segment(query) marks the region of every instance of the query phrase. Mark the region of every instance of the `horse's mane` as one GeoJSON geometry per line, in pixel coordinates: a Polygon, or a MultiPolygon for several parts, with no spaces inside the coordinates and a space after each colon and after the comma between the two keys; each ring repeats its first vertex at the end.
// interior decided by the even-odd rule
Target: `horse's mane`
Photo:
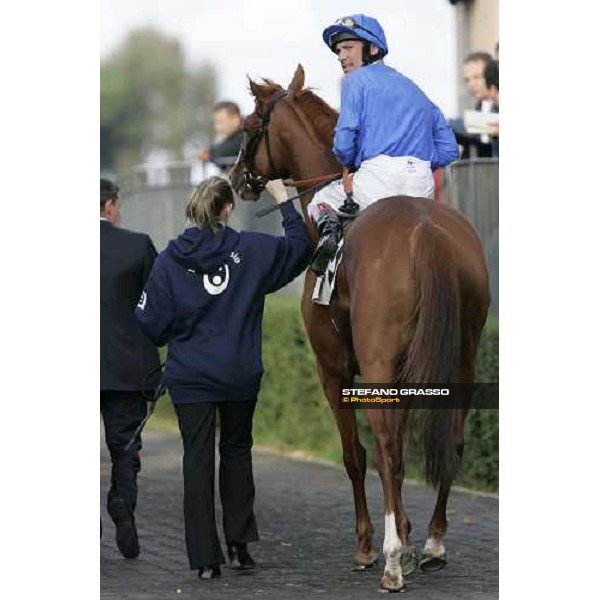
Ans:
{"type": "Polygon", "coordinates": [[[301,91],[296,97],[297,102],[299,106],[313,126],[320,140],[327,145],[331,145],[334,135],[334,130],[339,114],[322,99],[308,88],[301,91]]]}
{"type": "MultiPolygon", "coordinates": [[[[328,105],[322,98],[317,95],[309,88],[305,88],[293,96],[298,106],[303,112],[314,128],[315,132],[320,140],[326,145],[330,145],[333,139],[335,126],[338,118],[338,112],[328,105]]],[[[261,84],[254,83],[261,91],[261,97],[268,97],[278,92],[283,90],[282,86],[268,78],[264,78],[261,84]]]]}

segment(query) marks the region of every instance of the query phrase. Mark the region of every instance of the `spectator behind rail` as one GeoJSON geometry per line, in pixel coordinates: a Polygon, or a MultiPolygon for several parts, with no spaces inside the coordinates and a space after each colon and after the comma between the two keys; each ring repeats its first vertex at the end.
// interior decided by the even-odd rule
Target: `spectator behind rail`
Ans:
{"type": "Polygon", "coordinates": [[[209,161],[213,163],[223,170],[231,166],[238,154],[243,140],[243,120],[239,107],[236,103],[229,101],[223,101],[218,103],[214,106],[213,117],[214,130],[218,139],[207,148],[203,148],[199,151],[197,156],[200,161],[205,162],[209,161]]]}

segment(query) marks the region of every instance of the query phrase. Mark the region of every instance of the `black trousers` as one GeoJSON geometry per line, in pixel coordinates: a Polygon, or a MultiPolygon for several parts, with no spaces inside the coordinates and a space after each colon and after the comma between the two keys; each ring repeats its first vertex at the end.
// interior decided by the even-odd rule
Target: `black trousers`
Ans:
{"type": "Polygon", "coordinates": [[[184,448],[183,464],[185,536],[190,569],[198,569],[203,566],[221,564],[225,562],[216,527],[214,496],[215,462],[215,425],[217,408],[220,416],[219,467],[219,486],[223,515],[223,528],[227,543],[245,543],[259,540],[253,508],[255,493],[252,466],[252,421],[256,402],[255,398],[244,402],[199,403],[175,405],[184,448]]]}
{"type": "Polygon", "coordinates": [[[124,448],[146,414],[146,401],[139,392],[101,391],[100,396],[100,407],[105,429],[105,439],[110,454],[112,466],[111,471],[111,484],[107,501],[108,507],[114,499],[122,499],[128,509],[132,514],[135,509],[137,498],[137,475],[140,470],[140,460],[139,455],[142,445],[140,435],[126,453],[124,448]]]}

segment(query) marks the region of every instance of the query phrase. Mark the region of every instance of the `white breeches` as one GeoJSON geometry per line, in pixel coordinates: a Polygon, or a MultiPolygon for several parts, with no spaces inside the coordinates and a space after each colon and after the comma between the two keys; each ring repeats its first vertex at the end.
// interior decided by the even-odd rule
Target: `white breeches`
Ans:
{"type": "MultiPolygon", "coordinates": [[[[429,161],[424,161],[414,157],[392,157],[385,155],[380,155],[363,162],[353,177],[353,196],[361,211],[380,199],[392,196],[403,195],[433,199],[434,195],[434,180],[429,161]]],[[[319,205],[324,204],[337,211],[344,202],[346,196],[343,189],[342,181],[338,180],[325,187],[316,194],[308,206],[308,215],[317,222],[319,211],[319,205]]]]}

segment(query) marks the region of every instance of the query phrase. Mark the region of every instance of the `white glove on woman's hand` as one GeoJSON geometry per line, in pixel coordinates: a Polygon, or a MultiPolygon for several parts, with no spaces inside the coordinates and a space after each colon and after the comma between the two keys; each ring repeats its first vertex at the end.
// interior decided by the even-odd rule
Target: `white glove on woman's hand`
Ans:
{"type": "Polygon", "coordinates": [[[274,199],[277,204],[287,201],[288,195],[286,188],[281,179],[273,180],[268,182],[265,187],[274,199]]]}

